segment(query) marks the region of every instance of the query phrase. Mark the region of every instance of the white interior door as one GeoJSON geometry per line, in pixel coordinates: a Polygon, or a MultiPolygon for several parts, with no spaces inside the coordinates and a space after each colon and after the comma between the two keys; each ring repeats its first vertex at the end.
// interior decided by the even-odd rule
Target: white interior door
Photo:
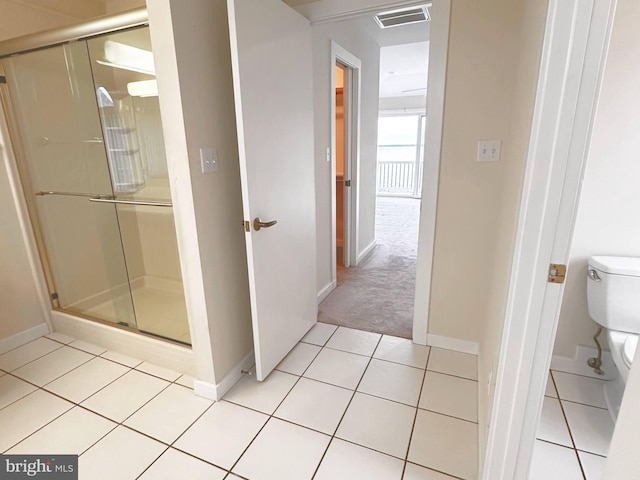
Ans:
{"type": "Polygon", "coordinates": [[[279,0],[228,0],[231,47],[244,214],[250,225],[246,238],[257,379],[262,381],[315,323],[317,315],[314,153],[311,27],[309,21],[279,0]],[[263,222],[278,221],[275,225],[257,230],[254,223],[259,217],[263,222]]]}

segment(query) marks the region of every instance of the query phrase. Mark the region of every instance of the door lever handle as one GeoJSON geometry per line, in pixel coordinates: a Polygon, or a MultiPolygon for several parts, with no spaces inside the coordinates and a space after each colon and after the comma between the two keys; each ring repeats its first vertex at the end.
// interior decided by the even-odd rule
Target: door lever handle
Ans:
{"type": "Polygon", "coordinates": [[[268,228],[273,226],[277,224],[277,220],[270,221],[266,222],[261,221],[260,217],[256,217],[253,222],[254,230],[258,231],[262,228],[268,228]]]}

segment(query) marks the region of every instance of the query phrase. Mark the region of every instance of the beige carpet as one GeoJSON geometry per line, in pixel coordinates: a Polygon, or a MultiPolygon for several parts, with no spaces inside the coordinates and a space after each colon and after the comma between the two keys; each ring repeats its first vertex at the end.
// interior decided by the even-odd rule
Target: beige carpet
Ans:
{"type": "Polygon", "coordinates": [[[318,321],[374,332],[408,338],[412,337],[413,312],[420,199],[388,197],[378,197],[376,209],[376,246],[372,254],[357,267],[338,269],[338,286],[319,306],[318,321]]]}

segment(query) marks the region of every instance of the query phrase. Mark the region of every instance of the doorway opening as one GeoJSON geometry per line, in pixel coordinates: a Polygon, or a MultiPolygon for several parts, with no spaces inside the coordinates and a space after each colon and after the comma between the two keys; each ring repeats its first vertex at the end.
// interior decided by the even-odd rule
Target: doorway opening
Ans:
{"type": "MultiPolygon", "coordinates": [[[[389,36],[384,32],[377,38],[379,66],[378,111],[359,112],[359,68],[349,61],[349,53],[334,44],[333,74],[335,83],[335,96],[332,100],[334,169],[332,180],[334,210],[332,219],[334,224],[331,266],[333,273],[331,288],[319,294],[319,321],[412,339],[413,330],[417,253],[426,123],[426,87],[429,51],[429,27],[425,25],[415,26],[404,35],[398,34],[403,27],[389,36]],[[357,127],[360,113],[375,116],[374,131],[360,132],[357,127]]],[[[368,16],[352,20],[360,28],[367,29],[367,22],[372,19],[368,16]]]]}
{"type": "Polygon", "coordinates": [[[350,246],[351,234],[351,197],[350,193],[351,183],[351,166],[352,160],[350,147],[353,143],[352,137],[351,104],[353,93],[351,88],[354,74],[352,69],[337,60],[335,67],[335,180],[335,252],[337,269],[351,266],[351,250],[350,246]]]}

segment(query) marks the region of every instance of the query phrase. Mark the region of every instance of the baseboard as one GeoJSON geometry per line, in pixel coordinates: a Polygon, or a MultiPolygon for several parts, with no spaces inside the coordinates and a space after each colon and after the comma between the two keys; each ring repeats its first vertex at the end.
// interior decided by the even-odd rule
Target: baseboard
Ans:
{"type": "Polygon", "coordinates": [[[337,280],[335,280],[329,283],[318,292],[317,297],[317,303],[320,304],[337,286],[337,280]]]}
{"type": "Polygon", "coordinates": [[[427,334],[427,345],[438,348],[446,349],[469,354],[478,355],[479,349],[479,343],[468,341],[454,338],[431,334],[427,334]]]}
{"type": "Polygon", "coordinates": [[[603,375],[599,375],[587,364],[587,360],[597,356],[597,349],[592,347],[577,346],[574,358],[553,355],[551,363],[551,369],[563,372],[586,376],[604,380],[612,380],[617,374],[617,369],[614,363],[610,351],[602,351],[602,364],[601,369],[606,373],[603,375]]]}
{"type": "Polygon", "coordinates": [[[55,310],[52,314],[52,322],[54,331],[127,355],[188,375],[195,376],[195,365],[193,352],[191,348],[121,329],[66,314],[55,310]]]}
{"type": "Polygon", "coordinates": [[[371,243],[358,254],[356,260],[356,266],[358,265],[370,255],[373,251],[376,245],[376,240],[374,239],[371,243]]]}
{"type": "Polygon", "coordinates": [[[7,338],[0,340],[0,354],[2,354],[19,347],[34,340],[50,333],[47,323],[41,323],[41,324],[13,335],[7,338]]]}
{"type": "Polygon", "coordinates": [[[252,351],[245,357],[226,375],[222,381],[215,384],[200,380],[194,380],[194,394],[216,401],[221,400],[228,391],[239,381],[243,374],[242,371],[249,371],[254,364],[255,363],[254,352],[252,351]]]}

